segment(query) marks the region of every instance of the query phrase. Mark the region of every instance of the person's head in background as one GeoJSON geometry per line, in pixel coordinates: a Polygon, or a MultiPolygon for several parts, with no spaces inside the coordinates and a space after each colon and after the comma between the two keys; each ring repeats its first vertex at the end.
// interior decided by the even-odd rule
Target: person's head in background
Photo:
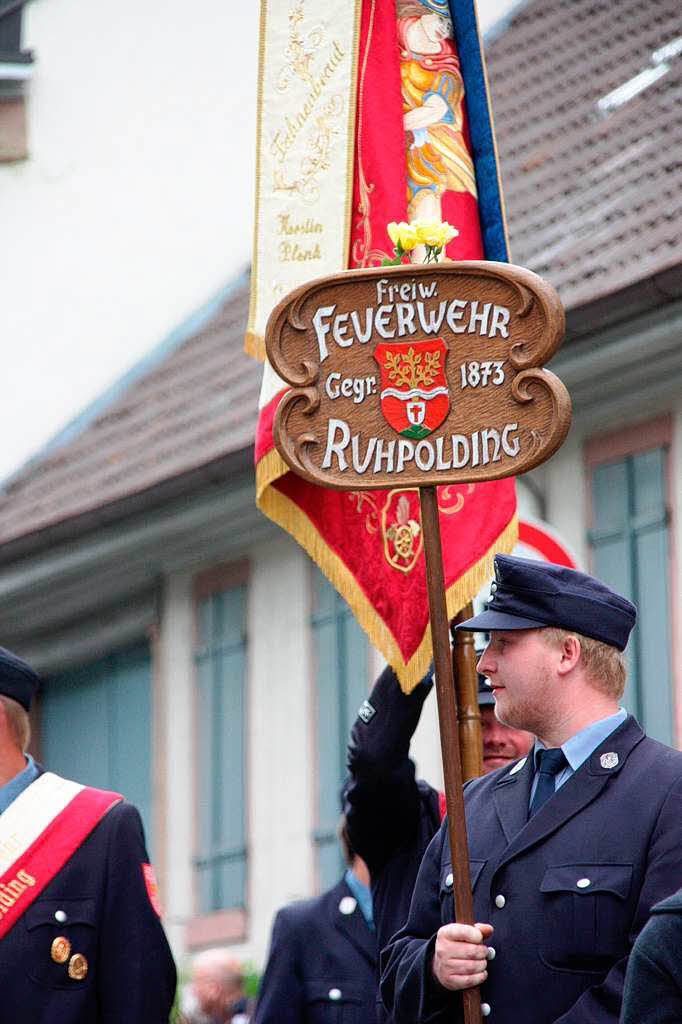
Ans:
{"type": "Polygon", "coordinates": [[[200,1013],[210,1021],[227,1022],[232,1019],[232,1008],[244,998],[244,978],[242,966],[229,951],[221,948],[213,948],[202,951],[194,957],[192,968],[191,991],[200,1013]]]}

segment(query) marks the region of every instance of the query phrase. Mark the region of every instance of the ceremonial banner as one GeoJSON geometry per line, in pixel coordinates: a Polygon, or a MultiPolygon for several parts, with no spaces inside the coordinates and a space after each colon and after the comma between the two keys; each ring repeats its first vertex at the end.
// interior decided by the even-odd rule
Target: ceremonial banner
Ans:
{"type": "MultiPolygon", "coordinates": [[[[339,236],[344,255],[333,269],[313,259],[301,262],[302,276],[286,288],[332,271],[379,265],[394,252],[387,231],[387,222],[447,220],[459,232],[445,248],[448,260],[507,260],[506,238],[481,51],[473,0],[457,0],[453,10],[465,42],[458,48],[447,0],[363,0],[356,60],[349,65],[356,73],[357,111],[355,137],[329,154],[341,170],[353,155],[353,194],[350,238],[339,236]],[[466,107],[473,101],[480,124],[470,133],[466,107]]],[[[432,658],[418,488],[346,492],[325,489],[292,473],[274,447],[271,426],[286,385],[265,362],[256,445],[257,502],[262,511],[294,536],[344,597],[373,642],[394,668],[405,691],[417,684],[432,658]]],[[[517,533],[514,479],[443,486],[438,492],[448,614],[453,617],[491,576],[494,552],[513,550],[517,533]]],[[[395,375],[380,382],[383,416],[399,436],[423,439],[448,415],[449,399],[441,376],[448,326],[441,337],[415,335],[414,355],[433,371],[427,375],[407,367],[405,346],[387,341],[377,376],[391,363],[395,375]]],[[[274,143],[263,135],[263,107],[279,102],[264,88],[287,59],[284,51],[270,50],[262,34],[257,247],[254,260],[256,297],[263,296],[262,281],[280,282],[273,254],[281,241],[279,225],[295,223],[293,211],[283,207],[279,220],[263,221],[263,150],[274,143]],[[270,254],[270,276],[264,274],[263,260],[270,254]]],[[[311,222],[332,224],[316,211],[332,200],[338,217],[346,199],[342,188],[331,197],[325,187],[309,211],[311,222]]],[[[295,12],[298,24],[319,7],[308,0],[280,2],[282,14],[295,12]]],[[[256,352],[257,345],[253,292],[248,349],[256,352]]],[[[348,399],[357,383],[339,378],[339,393],[348,399]]],[[[298,59],[313,55],[312,42],[302,41],[298,59]]],[[[340,18],[348,38],[351,4],[340,18]]],[[[263,1],[262,25],[266,25],[272,3],[263,1]]],[[[282,297],[270,287],[270,307],[282,297]]],[[[476,386],[476,367],[469,367],[472,388],[476,386]]],[[[411,257],[417,262],[424,255],[417,248],[411,257]]],[[[301,103],[306,91],[299,85],[301,103]]]]}
{"type": "Polygon", "coordinates": [[[355,129],[356,61],[361,0],[327,0],[323,5],[309,0],[262,0],[261,7],[256,183],[256,213],[247,352],[263,358],[263,335],[270,309],[284,294],[313,276],[336,271],[346,265],[353,180],[353,138],[355,129]]]}

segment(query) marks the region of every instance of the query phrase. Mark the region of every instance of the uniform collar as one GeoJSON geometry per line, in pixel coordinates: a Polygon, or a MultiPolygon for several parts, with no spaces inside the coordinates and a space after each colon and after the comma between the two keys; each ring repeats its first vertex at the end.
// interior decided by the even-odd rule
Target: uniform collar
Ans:
{"type": "Polygon", "coordinates": [[[370,889],[357,879],[351,868],[348,868],[345,874],[344,879],[349,888],[356,899],[365,920],[370,929],[374,931],[373,911],[371,894],[370,889]]]}
{"type": "Polygon", "coordinates": [[[9,806],[38,776],[40,772],[34,760],[30,754],[26,753],[25,755],[27,763],[24,769],[6,784],[0,788],[0,814],[4,812],[9,806]]]}
{"type": "Polygon", "coordinates": [[[598,797],[606,785],[619,775],[635,747],[644,739],[644,734],[634,718],[629,715],[623,723],[607,735],[573,776],[534,816],[528,819],[528,806],[532,776],[532,759],[528,758],[520,769],[513,774],[514,769],[497,780],[492,789],[493,802],[509,844],[497,866],[496,870],[556,829],[598,797]]]}
{"type": "MultiPolygon", "coordinates": [[[[587,726],[568,739],[561,747],[568,763],[573,772],[577,770],[612,732],[626,720],[627,712],[621,707],[617,712],[587,726]]],[[[545,746],[537,739],[534,746],[533,764],[537,767],[538,754],[545,746]]]]}

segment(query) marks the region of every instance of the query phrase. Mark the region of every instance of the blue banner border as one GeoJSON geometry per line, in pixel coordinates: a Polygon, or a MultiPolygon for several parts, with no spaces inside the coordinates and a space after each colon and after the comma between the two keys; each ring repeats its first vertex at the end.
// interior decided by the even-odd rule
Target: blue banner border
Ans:
{"type": "Polygon", "coordinates": [[[488,94],[483,54],[474,0],[449,0],[449,4],[464,83],[468,118],[478,193],[479,210],[485,258],[492,261],[510,262],[500,176],[495,143],[491,106],[488,94]]]}

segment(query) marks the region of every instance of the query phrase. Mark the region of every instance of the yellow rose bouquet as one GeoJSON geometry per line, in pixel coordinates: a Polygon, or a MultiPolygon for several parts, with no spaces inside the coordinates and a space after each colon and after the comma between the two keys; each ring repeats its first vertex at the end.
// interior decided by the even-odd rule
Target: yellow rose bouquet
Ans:
{"type": "Polygon", "coordinates": [[[403,256],[408,254],[418,246],[423,245],[426,251],[423,263],[436,262],[446,244],[460,233],[447,222],[434,221],[430,222],[417,220],[411,223],[405,222],[390,222],[387,226],[387,232],[395,247],[394,251],[395,259],[383,259],[382,266],[398,265],[403,262],[403,256]]]}

